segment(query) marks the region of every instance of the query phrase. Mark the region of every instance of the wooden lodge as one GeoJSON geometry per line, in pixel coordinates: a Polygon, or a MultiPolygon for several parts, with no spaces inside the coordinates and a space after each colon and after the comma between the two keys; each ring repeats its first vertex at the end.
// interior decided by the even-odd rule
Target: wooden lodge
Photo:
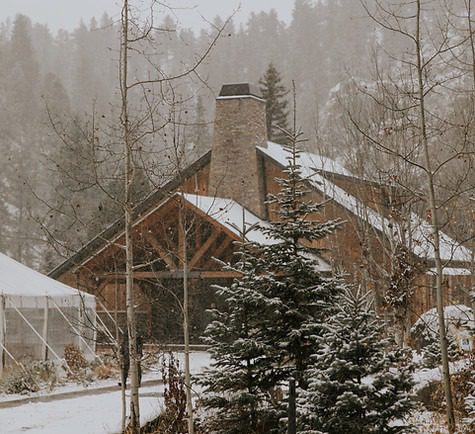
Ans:
{"type": "MultiPolygon", "coordinates": [[[[216,116],[212,149],[191,164],[177,177],[152,194],[134,209],[134,239],[135,281],[138,311],[142,332],[151,339],[160,342],[180,342],[182,334],[180,304],[184,274],[186,270],[190,287],[192,338],[196,343],[208,320],[206,309],[218,302],[213,285],[227,284],[237,274],[223,269],[222,262],[234,262],[235,241],[240,240],[244,228],[258,222],[262,223],[277,218],[266,202],[266,194],[279,192],[275,178],[282,177],[287,155],[283,146],[268,141],[266,136],[265,103],[256,89],[247,84],[224,85],[216,101],[216,116]]],[[[413,319],[434,305],[433,282],[433,250],[428,223],[412,212],[404,222],[404,229],[397,212],[403,199],[393,187],[356,177],[336,161],[308,152],[302,152],[299,161],[303,174],[307,176],[311,200],[327,202],[322,215],[308,217],[325,220],[339,218],[346,222],[341,229],[324,241],[325,252],[319,260],[322,272],[337,270],[345,274],[349,281],[356,282],[373,291],[377,307],[383,309],[385,294],[395,270],[392,254],[400,243],[416,271],[414,294],[411,304],[411,315],[413,319]]],[[[123,222],[118,221],[93,239],[72,257],[54,269],[50,276],[96,296],[98,301],[97,309],[103,320],[112,326],[113,320],[123,324],[125,316],[125,292],[123,238],[123,222]]],[[[468,288],[472,287],[469,266],[472,253],[447,235],[442,233],[441,252],[445,267],[446,303],[468,303],[468,288]]],[[[269,242],[256,230],[247,235],[262,243],[269,242]]]]}

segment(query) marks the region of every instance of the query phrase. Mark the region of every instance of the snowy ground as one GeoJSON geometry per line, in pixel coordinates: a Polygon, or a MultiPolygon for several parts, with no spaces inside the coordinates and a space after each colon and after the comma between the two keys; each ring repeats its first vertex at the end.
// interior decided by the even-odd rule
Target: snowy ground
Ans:
{"type": "MultiPolygon", "coordinates": [[[[87,396],[44,403],[30,403],[10,408],[0,410],[0,424],[2,434],[17,434],[21,433],[42,434],[87,434],[118,433],[120,429],[121,401],[120,389],[115,392],[92,396],[87,396]]],[[[160,392],[163,392],[163,386],[141,388],[140,394],[141,418],[143,422],[151,419],[159,413],[161,403],[160,392]]]]}
{"type": "MultiPolygon", "coordinates": [[[[120,390],[117,386],[117,391],[101,394],[84,396],[47,402],[29,402],[9,408],[0,408],[0,430],[2,434],[18,434],[22,433],[35,434],[114,434],[120,432],[121,405],[120,390]]],[[[141,387],[140,392],[141,416],[142,423],[152,419],[160,412],[162,404],[163,385],[141,387]]],[[[204,367],[209,365],[209,355],[204,352],[191,353],[192,372],[197,373],[204,367]]],[[[117,384],[117,380],[99,382],[88,387],[92,389],[117,384]]],[[[143,376],[145,381],[160,379],[159,373],[152,371],[143,376]]],[[[67,386],[54,391],[55,394],[66,391],[79,390],[81,386],[67,386]]],[[[18,398],[18,397],[0,396],[0,403],[18,398]]],[[[182,359],[182,355],[178,355],[178,359],[182,359]]]]}
{"type": "MultiPolygon", "coordinates": [[[[120,431],[121,403],[120,389],[117,385],[117,379],[99,381],[89,385],[87,389],[99,389],[113,385],[117,389],[107,393],[87,395],[83,396],[46,402],[26,402],[22,404],[0,409],[0,434],[65,434],[116,434],[120,431]]],[[[143,423],[154,418],[161,411],[162,405],[163,384],[146,385],[140,389],[141,419],[143,423]]],[[[443,415],[439,415],[426,411],[414,413],[410,421],[418,426],[418,432],[422,434],[441,433],[445,434],[443,415]]],[[[192,352],[191,357],[192,372],[197,373],[210,364],[210,355],[205,352],[192,352]]],[[[415,376],[416,382],[420,385],[440,378],[440,369],[419,370],[415,376]]],[[[49,396],[67,392],[82,391],[85,386],[69,384],[48,393],[44,391],[31,395],[32,399],[39,396],[49,396]]],[[[162,379],[158,368],[147,372],[144,376],[144,382],[162,379]]],[[[9,401],[26,397],[19,395],[0,395],[0,407],[7,405],[9,401]]],[[[460,362],[451,366],[456,372],[464,364],[460,362]]],[[[177,357],[182,368],[183,355],[178,353],[177,357]]]]}

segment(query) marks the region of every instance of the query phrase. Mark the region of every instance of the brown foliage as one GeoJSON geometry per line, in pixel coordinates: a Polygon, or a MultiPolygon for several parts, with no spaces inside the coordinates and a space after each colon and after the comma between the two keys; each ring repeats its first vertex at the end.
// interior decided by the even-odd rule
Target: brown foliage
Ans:
{"type": "Polygon", "coordinates": [[[67,364],[71,371],[74,375],[78,375],[81,371],[83,369],[87,366],[87,362],[81,350],[75,345],[71,344],[72,345],[66,345],[64,349],[64,356],[67,364]]]}
{"type": "Polygon", "coordinates": [[[179,369],[179,363],[170,352],[168,359],[162,361],[162,376],[165,387],[164,392],[164,409],[160,415],[153,421],[144,426],[141,430],[142,434],[181,434],[187,432],[186,421],[186,396],[184,386],[183,378],[179,369]]]}
{"type": "MultiPolygon", "coordinates": [[[[459,433],[475,434],[475,426],[467,426],[463,424],[463,419],[468,416],[465,406],[465,399],[473,390],[473,383],[475,383],[475,352],[468,354],[466,366],[460,371],[451,375],[451,380],[454,399],[454,408],[456,416],[459,421],[459,433]]],[[[434,403],[439,403],[442,407],[439,409],[443,411],[444,395],[442,384],[439,384],[433,395],[432,399],[434,403]]]]}

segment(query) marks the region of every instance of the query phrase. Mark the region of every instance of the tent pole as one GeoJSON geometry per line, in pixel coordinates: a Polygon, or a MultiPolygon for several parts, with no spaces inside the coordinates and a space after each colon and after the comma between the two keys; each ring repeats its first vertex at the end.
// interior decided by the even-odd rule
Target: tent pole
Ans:
{"type": "Polygon", "coordinates": [[[93,338],[94,352],[96,351],[97,345],[97,323],[97,312],[95,307],[94,309],[94,313],[93,330],[93,338]]]}
{"type": "Polygon", "coordinates": [[[7,349],[4,345],[0,343],[0,349],[3,354],[3,352],[12,359],[15,363],[15,364],[19,366],[23,369],[24,369],[23,365],[15,359],[15,358],[7,349]]]}
{"type": "Polygon", "coordinates": [[[48,340],[48,317],[49,315],[48,296],[46,296],[45,299],[44,313],[43,334],[42,356],[42,357],[44,361],[48,360],[48,348],[47,344],[48,340]]]}
{"type": "Polygon", "coordinates": [[[101,307],[106,313],[116,326],[121,334],[123,334],[123,330],[118,326],[118,324],[112,316],[109,311],[100,300],[97,300],[99,303],[101,307]]]}
{"type": "Polygon", "coordinates": [[[95,353],[81,334],[77,329],[70,321],[67,317],[62,311],[53,298],[52,301],[60,314],[76,334],[79,338],[85,345],[95,356],[104,366],[104,363],[100,356],[96,355],[95,353]]]}
{"type": "Polygon", "coordinates": [[[2,294],[0,297],[0,348],[0,378],[3,378],[4,365],[5,361],[5,323],[6,325],[5,316],[5,296],[2,294]]]}
{"type": "MultiPolygon", "coordinates": [[[[41,341],[41,342],[45,343],[48,348],[51,352],[57,359],[57,360],[61,361],[63,360],[54,350],[43,338],[42,336],[28,320],[15,305],[12,301],[11,303],[12,305],[15,310],[26,323],[30,328],[37,336],[41,341]]],[[[67,364],[66,365],[66,366],[71,375],[75,375],[74,374],[67,364]]]]}
{"type": "Polygon", "coordinates": [[[111,340],[111,343],[115,343],[118,342],[114,336],[112,334],[100,316],[96,314],[96,318],[98,319],[100,324],[102,327],[104,332],[108,335],[111,340]]]}

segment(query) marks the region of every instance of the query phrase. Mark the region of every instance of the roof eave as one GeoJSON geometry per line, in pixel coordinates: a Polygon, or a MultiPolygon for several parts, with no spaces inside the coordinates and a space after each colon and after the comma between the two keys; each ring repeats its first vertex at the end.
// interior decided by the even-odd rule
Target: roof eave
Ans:
{"type": "MultiPolygon", "coordinates": [[[[52,278],[56,279],[80,264],[89,256],[94,252],[101,250],[108,242],[123,231],[124,225],[123,219],[119,218],[87,243],[76,253],[53,269],[47,275],[52,278]]],[[[140,217],[145,213],[154,208],[172,191],[177,189],[182,182],[184,177],[188,177],[208,164],[211,158],[211,150],[208,151],[192,163],[180,174],[176,176],[148,196],[133,209],[133,218],[134,220],[140,217]]]]}

